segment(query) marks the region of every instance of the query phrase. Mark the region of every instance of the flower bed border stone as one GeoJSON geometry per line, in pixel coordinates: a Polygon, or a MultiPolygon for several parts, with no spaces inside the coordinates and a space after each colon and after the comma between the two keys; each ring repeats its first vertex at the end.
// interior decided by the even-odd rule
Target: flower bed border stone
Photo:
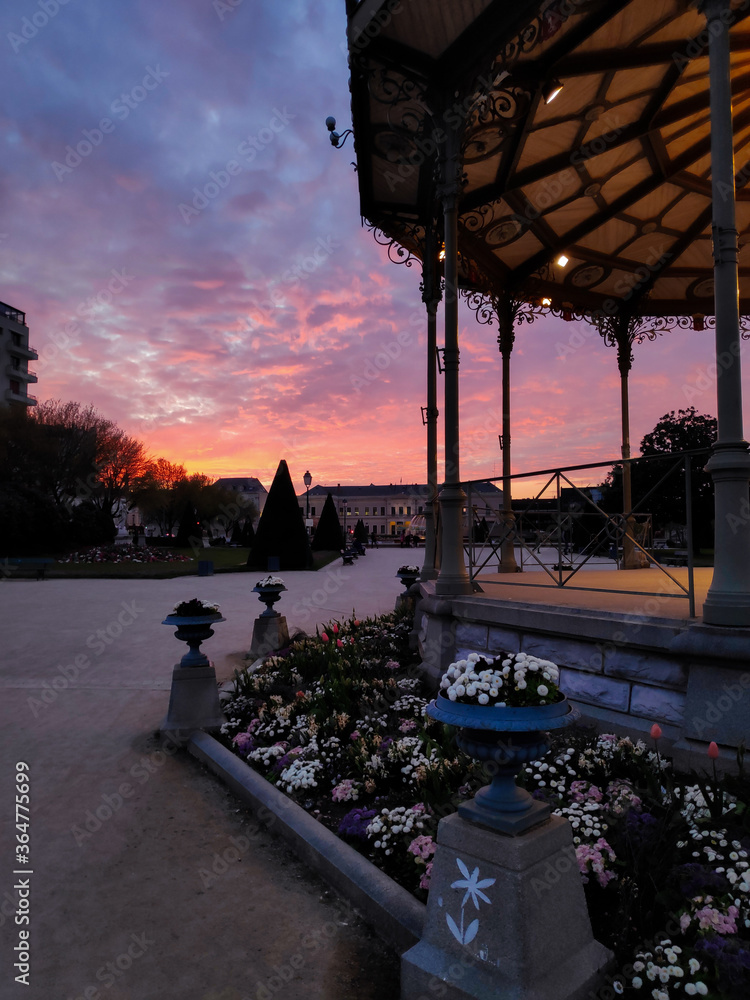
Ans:
{"type": "Polygon", "coordinates": [[[188,751],[224,781],[227,786],[253,809],[257,817],[267,828],[281,837],[292,847],[300,860],[319,875],[352,904],[382,940],[401,954],[421,940],[426,907],[408,892],[259,774],[206,732],[195,732],[187,744],[188,751]]]}

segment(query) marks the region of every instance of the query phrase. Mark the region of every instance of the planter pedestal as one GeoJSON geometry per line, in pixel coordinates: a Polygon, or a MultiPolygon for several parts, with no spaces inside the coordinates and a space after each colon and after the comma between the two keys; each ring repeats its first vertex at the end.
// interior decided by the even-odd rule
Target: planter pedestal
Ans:
{"type": "Polygon", "coordinates": [[[167,714],[160,727],[162,733],[168,733],[180,743],[185,743],[195,731],[217,729],[227,721],[220,704],[216,675],[214,666],[210,662],[205,666],[196,666],[186,667],[176,664],[173,671],[169,703],[167,714]]]}
{"type": "Polygon", "coordinates": [[[208,730],[217,729],[227,721],[220,704],[216,675],[214,666],[200,650],[200,644],[214,634],[211,626],[226,620],[219,614],[192,617],[170,615],[162,623],[176,628],[175,637],[188,643],[189,650],[174,667],[167,714],[159,729],[178,743],[184,744],[196,730],[208,730]]]}
{"type": "Polygon", "coordinates": [[[271,655],[278,650],[283,648],[289,644],[289,636],[286,618],[276,613],[276,617],[269,617],[259,616],[254,623],[252,639],[248,655],[253,660],[271,655]]]}
{"type": "Polygon", "coordinates": [[[401,1000],[414,1000],[435,994],[447,1000],[583,1000],[596,988],[602,970],[614,956],[593,938],[569,823],[556,815],[518,836],[506,836],[477,825],[454,814],[440,821],[422,940],[402,956],[401,1000]]]}

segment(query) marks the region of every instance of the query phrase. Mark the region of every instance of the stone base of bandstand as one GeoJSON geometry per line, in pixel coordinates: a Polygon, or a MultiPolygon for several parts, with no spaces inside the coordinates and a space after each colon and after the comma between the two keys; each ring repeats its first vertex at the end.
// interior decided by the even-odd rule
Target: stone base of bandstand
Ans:
{"type": "Polygon", "coordinates": [[[254,623],[253,634],[250,648],[248,652],[248,658],[254,660],[271,655],[289,644],[289,636],[287,622],[285,617],[277,613],[272,617],[259,616],[254,623]]]}
{"type": "Polygon", "coordinates": [[[227,721],[221,708],[214,664],[209,662],[204,666],[182,667],[179,663],[174,666],[167,714],[160,726],[160,731],[180,743],[186,743],[190,736],[198,730],[210,730],[217,729],[227,721]]]}
{"type": "Polygon", "coordinates": [[[593,937],[569,822],[556,816],[518,836],[505,836],[466,821],[454,813],[440,821],[422,940],[402,956],[401,1000],[414,1000],[435,995],[450,1000],[582,1000],[598,987],[603,971],[614,956],[593,937]],[[473,885],[489,902],[471,890],[473,885]]]}

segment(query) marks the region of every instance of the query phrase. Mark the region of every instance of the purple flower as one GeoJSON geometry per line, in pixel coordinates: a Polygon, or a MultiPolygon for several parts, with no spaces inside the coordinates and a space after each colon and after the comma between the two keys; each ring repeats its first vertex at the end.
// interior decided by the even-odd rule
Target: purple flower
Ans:
{"type": "Polygon", "coordinates": [[[338,833],[343,836],[360,838],[365,840],[367,826],[377,813],[377,810],[372,808],[356,807],[348,812],[341,820],[338,829],[338,833]]]}
{"type": "MultiPolygon", "coordinates": [[[[723,874],[715,872],[708,868],[696,863],[683,864],[674,870],[681,893],[689,898],[708,892],[713,892],[717,894],[722,894],[730,888],[728,882],[723,874]]],[[[630,825],[630,817],[635,815],[631,813],[628,819],[628,825],[630,825]]]]}

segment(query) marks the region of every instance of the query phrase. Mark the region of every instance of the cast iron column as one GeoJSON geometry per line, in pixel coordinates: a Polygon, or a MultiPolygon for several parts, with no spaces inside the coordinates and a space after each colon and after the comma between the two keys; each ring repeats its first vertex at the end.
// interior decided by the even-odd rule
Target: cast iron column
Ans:
{"type": "Polygon", "coordinates": [[[729,29],[732,16],[729,0],[706,0],[702,6],[709,27],[712,199],[717,358],[733,357],[733,361],[717,380],[718,414],[718,437],[707,467],[713,477],[715,493],[715,544],[714,573],[703,611],[704,621],[709,624],[727,626],[750,626],[750,519],[747,514],[750,485],[750,456],[743,432],[738,279],[738,247],[735,211],[735,191],[729,29]]]}
{"type": "Polygon", "coordinates": [[[445,159],[442,163],[442,182],[438,191],[443,205],[445,253],[444,269],[445,285],[445,346],[444,350],[445,388],[445,475],[444,486],[439,495],[442,534],[441,563],[435,585],[436,595],[457,595],[471,593],[472,589],[465,563],[463,548],[463,513],[468,499],[460,484],[459,443],[459,357],[458,334],[457,215],[457,203],[461,179],[461,162],[458,150],[458,134],[452,130],[447,137],[445,159]]]}
{"type": "Polygon", "coordinates": [[[434,225],[427,233],[422,285],[422,297],[427,313],[427,402],[426,411],[427,437],[427,481],[428,493],[425,504],[426,512],[425,551],[421,579],[428,580],[437,578],[440,563],[438,551],[436,526],[438,511],[437,423],[439,415],[437,404],[437,310],[441,295],[436,233],[434,225]]]}
{"type": "Polygon", "coordinates": [[[498,344],[502,359],[502,441],[503,507],[504,539],[501,546],[501,560],[497,569],[502,573],[516,573],[519,569],[515,556],[515,518],[512,508],[512,490],[510,477],[512,473],[511,455],[510,364],[515,337],[514,328],[514,311],[510,300],[506,299],[502,304],[496,303],[499,330],[498,344]]]}

